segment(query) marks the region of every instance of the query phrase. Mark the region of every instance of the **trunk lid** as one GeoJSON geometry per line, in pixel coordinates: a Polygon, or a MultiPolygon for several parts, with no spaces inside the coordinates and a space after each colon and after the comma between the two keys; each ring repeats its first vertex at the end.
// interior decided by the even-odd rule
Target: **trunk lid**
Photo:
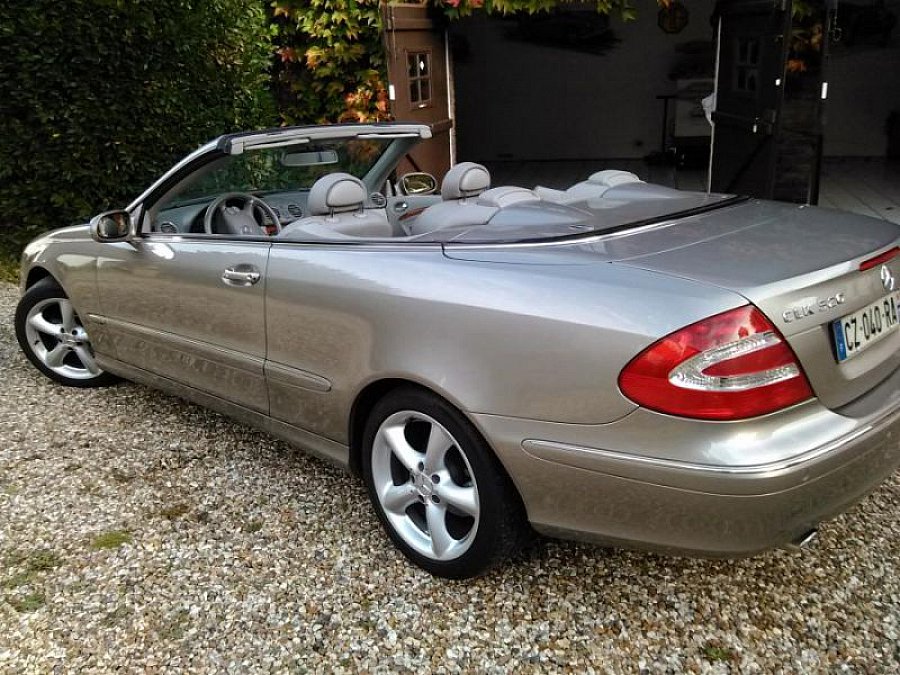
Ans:
{"type": "Polygon", "coordinates": [[[828,407],[837,408],[861,396],[900,367],[900,328],[840,363],[832,323],[877,302],[881,305],[891,297],[896,308],[897,295],[884,277],[896,279],[893,289],[900,290],[900,256],[862,272],[860,264],[900,243],[900,226],[886,221],[820,208],[754,201],[716,211],[671,226],[652,229],[632,237],[622,237],[607,248],[613,262],[712,284],[740,293],[760,309],[785,336],[798,357],[818,398],[828,407]]]}

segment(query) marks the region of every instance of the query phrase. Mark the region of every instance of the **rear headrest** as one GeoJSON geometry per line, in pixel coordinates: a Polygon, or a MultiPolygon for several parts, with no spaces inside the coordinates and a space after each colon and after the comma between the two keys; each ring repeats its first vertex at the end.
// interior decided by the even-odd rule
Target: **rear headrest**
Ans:
{"type": "Polygon", "coordinates": [[[484,166],[471,162],[463,162],[456,165],[448,171],[443,180],[441,194],[443,200],[457,200],[478,195],[490,187],[490,174],[484,166]]]}
{"type": "Polygon", "coordinates": [[[637,175],[631,172],[620,170],[611,169],[597,172],[593,174],[588,178],[587,182],[600,185],[607,187],[614,187],[618,185],[629,183],[643,182],[637,175]]]}
{"type": "Polygon", "coordinates": [[[534,188],[534,193],[542,200],[551,202],[562,203],[568,200],[569,196],[566,191],[542,186],[539,185],[534,188]]]}
{"type": "Polygon", "coordinates": [[[483,205],[501,208],[520,202],[533,201],[539,200],[538,195],[534,192],[525,188],[512,186],[500,186],[485,191],[479,195],[478,203],[483,205]]]}
{"type": "Polygon", "coordinates": [[[333,173],[322,177],[315,182],[310,190],[307,202],[310,215],[327,215],[334,213],[358,210],[364,205],[367,193],[365,186],[358,178],[346,173],[333,173]]]}

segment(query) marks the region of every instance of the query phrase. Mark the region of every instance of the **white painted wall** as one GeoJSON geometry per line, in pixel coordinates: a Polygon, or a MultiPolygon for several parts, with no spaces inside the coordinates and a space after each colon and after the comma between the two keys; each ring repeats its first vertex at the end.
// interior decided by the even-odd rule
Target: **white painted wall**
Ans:
{"type": "Polygon", "coordinates": [[[675,85],[667,76],[678,57],[674,46],[687,41],[712,39],[709,17],[714,4],[713,0],[690,0],[690,23],[679,35],[665,35],[656,24],[656,6],[641,2],[639,19],[628,24],[613,18],[612,25],[621,41],[605,55],[599,56],[509,40],[503,35],[508,25],[502,20],[472,17],[453,27],[468,40],[470,52],[467,62],[455,62],[457,124],[460,159],[501,159],[510,155],[517,159],[577,159],[641,157],[659,148],[662,119],[662,102],[655,99],[656,95],[674,92],[675,85]]]}

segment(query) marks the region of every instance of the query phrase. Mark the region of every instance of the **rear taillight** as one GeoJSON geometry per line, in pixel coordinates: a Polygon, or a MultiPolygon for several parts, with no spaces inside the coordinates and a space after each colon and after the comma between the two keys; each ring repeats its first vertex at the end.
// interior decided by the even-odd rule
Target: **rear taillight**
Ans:
{"type": "Polygon", "coordinates": [[[715,420],[737,420],[770,413],[813,397],[809,383],[794,353],[771,322],[755,307],[748,305],[714,316],[686,327],[654,343],[629,362],[620,375],[619,386],[625,395],[643,407],[678,416],[715,420]]]}

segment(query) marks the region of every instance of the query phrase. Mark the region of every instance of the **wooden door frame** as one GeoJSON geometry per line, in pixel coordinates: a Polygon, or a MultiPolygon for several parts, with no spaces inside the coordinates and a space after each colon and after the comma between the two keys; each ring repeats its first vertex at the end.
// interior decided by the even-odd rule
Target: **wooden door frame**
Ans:
{"type": "MultiPolygon", "coordinates": [[[[389,0],[382,3],[383,43],[388,66],[395,53],[397,48],[393,33],[400,31],[435,31],[435,24],[427,14],[427,0],[422,0],[417,3],[396,3],[389,0]]],[[[448,134],[449,148],[448,167],[456,163],[455,96],[452,62],[447,30],[443,29],[441,39],[443,49],[444,71],[440,76],[446,89],[447,103],[446,110],[442,112],[441,119],[430,124],[434,136],[445,132],[448,134]]],[[[391,81],[389,71],[388,80],[389,103],[393,114],[397,114],[395,103],[397,96],[396,83],[391,81]]],[[[434,52],[434,48],[428,47],[425,51],[434,52]]],[[[404,47],[404,54],[412,50],[404,47]]],[[[436,61],[432,57],[432,64],[436,61]]]]}

